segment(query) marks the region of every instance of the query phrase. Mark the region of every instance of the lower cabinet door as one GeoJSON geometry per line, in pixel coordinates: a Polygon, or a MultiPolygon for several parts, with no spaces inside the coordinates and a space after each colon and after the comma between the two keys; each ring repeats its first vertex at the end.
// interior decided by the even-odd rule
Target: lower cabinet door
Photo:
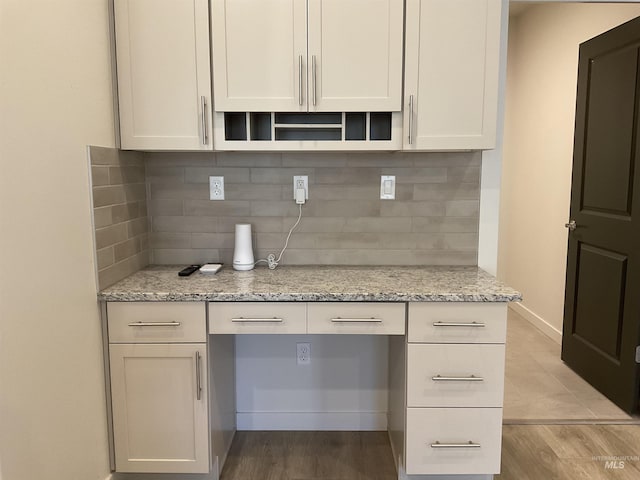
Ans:
{"type": "Polygon", "coordinates": [[[206,344],[110,344],[110,359],[115,458],[117,472],[175,473],[209,473],[207,374],[206,344]]]}
{"type": "Polygon", "coordinates": [[[406,437],[406,471],[407,475],[418,474],[442,475],[481,474],[494,474],[500,471],[502,408],[408,408],[406,422],[407,426],[406,437]]]}

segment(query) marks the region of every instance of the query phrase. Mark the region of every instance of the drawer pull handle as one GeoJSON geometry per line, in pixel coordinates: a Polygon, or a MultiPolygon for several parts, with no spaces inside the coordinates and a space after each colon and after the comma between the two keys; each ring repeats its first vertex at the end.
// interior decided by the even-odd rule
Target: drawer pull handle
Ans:
{"type": "Polygon", "coordinates": [[[196,351],[196,357],[195,355],[196,361],[195,365],[196,369],[196,382],[197,400],[201,400],[202,387],[201,380],[201,357],[200,352],[196,351]]]}
{"type": "Polygon", "coordinates": [[[129,323],[128,326],[133,327],[164,327],[169,326],[176,327],[181,325],[181,322],[146,322],[138,321],[140,322],[129,323]]]}
{"type": "Polygon", "coordinates": [[[338,317],[336,318],[332,318],[331,321],[335,323],[381,323],[382,319],[372,317],[368,318],[344,318],[338,317]]]}
{"type": "Polygon", "coordinates": [[[207,114],[207,100],[205,96],[201,96],[201,108],[202,120],[201,118],[202,126],[202,144],[207,146],[208,142],[208,137],[207,114]]]}
{"type": "Polygon", "coordinates": [[[485,327],[485,323],[477,322],[476,321],[470,322],[442,322],[434,322],[433,325],[435,327],[485,327]]]}
{"type": "Polygon", "coordinates": [[[479,448],[482,446],[478,443],[475,443],[471,441],[464,443],[443,443],[436,441],[435,443],[431,443],[431,448],[479,448]]]}
{"type": "Polygon", "coordinates": [[[280,323],[284,321],[282,320],[284,319],[275,317],[271,318],[248,318],[241,317],[237,318],[232,318],[232,322],[241,323],[280,323]]]}
{"type": "Polygon", "coordinates": [[[468,381],[477,382],[484,381],[484,378],[473,375],[464,377],[450,376],[445,376],[437,375],[431,378],[434,381],[449,381],[453,382],[464,381],[468,381]]]}

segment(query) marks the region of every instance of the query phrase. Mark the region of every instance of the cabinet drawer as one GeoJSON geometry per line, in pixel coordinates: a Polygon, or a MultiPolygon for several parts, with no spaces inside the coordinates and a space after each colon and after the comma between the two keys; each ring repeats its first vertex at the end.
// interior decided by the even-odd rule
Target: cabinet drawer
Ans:
{"type": "Polygon", "coordinates": [[[500,467],[502,408],[408,408],[407,412],[406,455],[406,471],[407,475],[418,474],[494,474],[499,472],[500,467]]]}
{"type": "Polygon", "coordinates": [[[503,402],[504,378],[504,361],[505,349],[504,345],[488,344],[408,344],[407,376],[407,403],[409,407],[501,407],[503,402]]]}
{"type": "Polygon", "coordinates": [[[504,343],[506,339],[506,325],[507,303],[410,303],[409,308],[408,333],[408,341],[421,343],[504,343]]]}
{"type": "Polygon", "coordinates": [[[393,303],[353,303],[337,302],[335,303],[309,303],[308,308],[308,333],[313,334],[366,334],[401,335],[405,334],[405,305],[393,303]]]}
{"type": "Polygon", "coordinates": [[[243,302],[213,302],[209,304],[210,334],[302,334],[306,333],[306,304],[302,303],[243,302]]]}
{"type": "Polygon", "coordinates": [[[205,307],[203,302],[108,302],[107,311],[109,338],[109,343],[147,343],[206,342],[206,322],[205,307]]]}

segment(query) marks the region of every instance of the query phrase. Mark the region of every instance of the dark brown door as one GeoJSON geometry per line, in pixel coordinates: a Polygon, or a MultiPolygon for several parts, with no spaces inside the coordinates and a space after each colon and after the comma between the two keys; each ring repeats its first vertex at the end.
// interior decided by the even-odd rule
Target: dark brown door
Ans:
{"type": "Polygon", "coordinates": [[[562,350],[562,358],[570,367],[624,410],[631,412],[638,409],[639,369],[636,360],[636,346],[640,344],[640,43],[640,17],[581,44],[579,52],[579,61],[571,204],[571,218],[575,223],[575,230],[570,224],[562,350]]]}

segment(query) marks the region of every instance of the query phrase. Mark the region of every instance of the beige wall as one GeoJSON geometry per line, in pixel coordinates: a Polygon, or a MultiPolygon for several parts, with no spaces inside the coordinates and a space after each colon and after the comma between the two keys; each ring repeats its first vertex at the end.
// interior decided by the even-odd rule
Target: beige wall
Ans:
{"type": "Polygon", "coordinates": [[[1,477],[5,480],[71,480],[104,479],[109,476],[101,340],[96,296],[87,153],[87,144],[114,146],[107,0],[68,0],[46,1],[1,0],[0,7],[0,222],[0,435],[1,477]]]}
{"type": "Polygon", "coordinates": [[[567,237],[564,225],[569,216],[578,49],[580,43],[640,14],[640,4],[539,4],[530,7],[510,22],[503,173],[501,203],[498,276],[506,283],[523,292],[524,300],[519,311],[556,339],[560,338],[563,316],[567,237]]]}

